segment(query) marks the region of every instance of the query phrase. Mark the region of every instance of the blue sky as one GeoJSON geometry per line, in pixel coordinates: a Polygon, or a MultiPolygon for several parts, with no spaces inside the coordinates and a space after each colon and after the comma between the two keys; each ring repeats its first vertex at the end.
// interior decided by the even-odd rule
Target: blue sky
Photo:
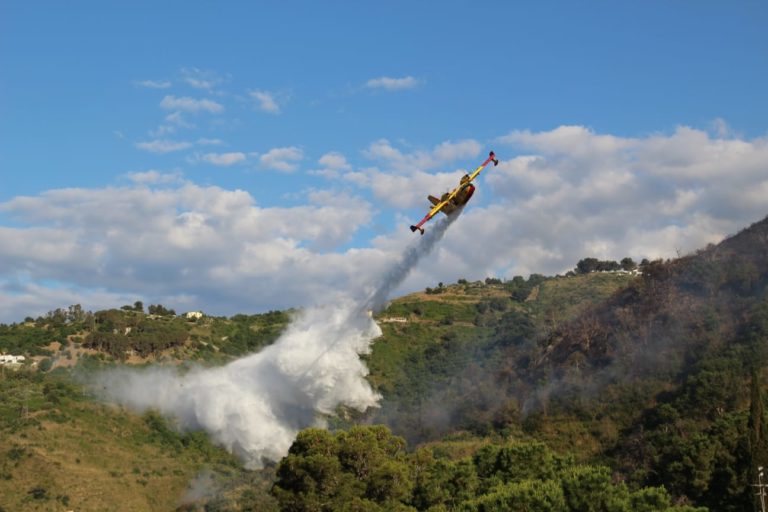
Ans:
{"type": "Polygon", "coordinates": [[[325,2],[4,2],[0,13],[0,321],[13,321],[74,303],[97,309],[139,300],[226,315],[317,302],[333,290],[341,294],[366,285],[413,241],[407,225],[424,215],[426,194],[443,192],[494,148],[503,163],[480,176],[477,194],[430,263],[418,269],[399,292],[464,278],[562,272],[584,257],[667,257],[716,241],[765,215],[768,68],[768,5],[764,2],[325,2]]]}

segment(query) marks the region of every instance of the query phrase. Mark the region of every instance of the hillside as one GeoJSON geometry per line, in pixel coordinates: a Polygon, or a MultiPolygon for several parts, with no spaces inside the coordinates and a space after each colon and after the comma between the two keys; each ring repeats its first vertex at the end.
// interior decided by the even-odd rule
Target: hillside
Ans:
{"type": "Polygon", "coordinates": [[[414,322],[388,325],[370,360],[374,378],[388,399],[374,421],[385,421],[412,442],[424,442],[463,428],[478,436],[498,435],[541,440],[560,453],[570,452],[583,461],[600,461],[609,465],[631,485],[665,485],[680,502],[707,506],[714,510],[744,510],[752,505],[751,489],[757,465],[765,463],[764,374],[768,336],[768,307],[765,288],[768,283],[768,221],[764,220],[719,244],[675,260],[653,262],[643,267],[642,275],[599,289],[589,289],[590,280],[610,278],[597,274],[544,280],[521,301],[498,286],[486,309],[483,301],[470,301],[468,290],[448,288],[458,298],[433,304],[428,295],[395,300],[386,315],[409,313],[414,322]]]}
{"type": "Polygon", "coordinates": [[[485,387],[497,388],[496,383],[488,381],[480,375],[488,365],[517,364],[506,360],[504,353],[506,347],[523,345],[528,346],[595,304],[605,300],[635,278],[629,273],[592,273],[583,275],[549,278],[535,275],[526,280],[515,279],[503,284],[499,280],[443,286],[430,293],[418,293],[398,298],[378,318],[384,334],[375,344],[368,361],[371,372],[370,380],[385,396],[382,410],[373,421],[385,421],[412,442],[426,441],[461,426],[468,427],[457,417],[468,413],[473,416],[469,423],[489,421],[498,408],[507,408],[494,391],[485,387]],[[468,400],[488,402],[484,411],[462,411],[456,407],[468,400]]]}
{"type": "Polygon", "coordinates": [[[371,385],[383,395],[381,407],[363,414],[346,411],[330,422],[336,437],[308,434],[313,441],[291,448],[296,457],[262,472],[244,471],[236,460],[211,444],[202,433],[177,434],[156,414],[140,416],[93,402],[72,378],[76,373],[117,363],[220,365],[273,342],[289,321],[285,312],[190,320],[169,315],[150,315],[130,307],[91,314],[72,309],[0,328],[0,350],[25,354],[38,365],[1,373],[0,431],[4,438],[0,504],[2,508],[99,510],[116,498],[129,510],[195,509],[179,501],[190,481],[205,491],[194,495],[211,510],[274,510],[294,501],[314,476],[293,480],[315,443],[325,446],[328,468],[342,465],[328,503],[349,498],[364,509],[476,510],[533,493],[579,511],[572,481],[557,472],[592,479],[621,507],[646,510],[700,506],[722,511],[750,509],[756,465],[768,463],[768,430],[764,412],[768,331],[768,220],[763,220],[718,244],[674,260],[646,262],[639,273],[600,272],[469,282],[463,280],[394,299],[376,318],[383,332],[366,358],[371,385]],[[345,462],[351,440],[342,433],[357,424],[384,424],[405,441],[391,440],[385,431],[354,431],[364,443],[375,441],[402,448],[377,454],[382,480],[365,490],[350,481],[345,462]],[[523,477],[508,468],[532,463],[529,457],[545,457],[545,473],[523,477]],[[475,483],[460,502],[446,497],[456,492],[457,479],[475,483]],[[400,471],[410,484],[396,490],[381,483],[400,471]],[[429,482],[411,478],[423,470],[432,476],[429,482]],[[276,480],[285,491],[268,492],[276,480]]]}
{"type": "Polygon", "coordinates": [[[193,322],[170,316],[147,315],[133,310],[111,310],[89,314],[70,308],[68,319],[62,310],[19,324],[0,326],[0,350],[27,356],[22,367],[0,366],[0,510],[9,512],[19,510],[172,510],[202,500],[222,510],[237,510],[258,504],[260,510],[268,510],[271,499],[266,493],[271,481],[270,470],[258,473],[243,470],[240,460],[211,444],[204,432],[177,433],[165,419],[151,412],[141,416],[96,402],[79,383],[82,375],[117,362],[133,364],[220,364],[273,341],[287,323],[287,313],[275,312],[259,315],[237,315],[231,319],[206,317],[193,322]],[[93,333],[109,334],[109,345],[93,347],[93,333]]]}
{"type": "Polygon", "coordinates": [[[236,458],[211,444],[202,432],[183,434],[175,433],[164,419],[153,413],[140,416],[93,402],[62,371],[49,374],[22,372],[5,372],[0,382],[0,437],[4,440],[0,449],[0,510],[10,511],[23,510],[173,510],[189,499],[215,491],[219,503],[235,502],[246,503],[255,490],[261,488],[261,476],[245,472],[236,458]],[[189,486],[199,481],[199,490],[189,486]]]}

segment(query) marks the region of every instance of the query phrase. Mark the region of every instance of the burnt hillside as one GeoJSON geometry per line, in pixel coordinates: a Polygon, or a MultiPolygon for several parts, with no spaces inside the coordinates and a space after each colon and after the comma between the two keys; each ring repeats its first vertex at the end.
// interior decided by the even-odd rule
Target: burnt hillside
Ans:
{"type": "Polygon", "coordinates": [[[694,254],[666,262],[655,261],[644,267],[642,276],[625,288],[614,294],[609,300],[590,309],[572,321],[564,325],[541,342],[542,349],[535,361],[537,377],[548,372],[561,375],[574,365],[590,373],[618,364],[627,375],[641,375],[647,371],[676,371],[703,350],[714,349],[737,342],[749,328],[751,319],[765,298],[768,281],[768,217],[717,245],[700,250],[694,254]]]}

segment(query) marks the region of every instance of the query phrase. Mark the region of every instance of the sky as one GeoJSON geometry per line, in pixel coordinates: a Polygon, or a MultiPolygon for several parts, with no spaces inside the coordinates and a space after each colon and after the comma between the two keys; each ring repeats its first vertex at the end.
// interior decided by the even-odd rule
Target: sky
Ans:
{"type": "Polygon", "coordinates": [[[94,310],[139,302],[224,316],[322,304],[372,286],[418,237],[407,228],[428,210],[426,195],[446,192],[494,150],[502,162],[479,175],[475,196],[426,263],[418,266],[394,295],[460,280],[564,273],[583,258],[671,258],[717,242],[767,215],[768,198],[768,4],[759,1],[539,2],[382,2],[0,1],[0,322],[15,322],[75,303],[94,310]]]}

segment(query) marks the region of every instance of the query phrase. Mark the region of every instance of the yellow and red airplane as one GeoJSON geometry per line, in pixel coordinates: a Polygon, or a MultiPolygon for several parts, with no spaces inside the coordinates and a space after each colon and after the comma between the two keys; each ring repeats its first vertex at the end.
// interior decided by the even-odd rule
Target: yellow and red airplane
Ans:
{"type": "Polygon", "coordinates": [[[489,163],[493,162],[495,167],[499,162],[492,150],[488,158],[477,168],[471,174],[467,174],[462,177],[459,185],[450,192],[446,192],[439,199],[431,195],[428,196],[429,201],[434,205],[427,214],[418,224],[410,226],[412,232],[419,230],[422,235],[424,234],[423,224],[427,222],[439,212],[442,212],[447,215],[452,213],[458,208],[466,204],[474,193],[476,187],[471,183],[489,163]]]}

